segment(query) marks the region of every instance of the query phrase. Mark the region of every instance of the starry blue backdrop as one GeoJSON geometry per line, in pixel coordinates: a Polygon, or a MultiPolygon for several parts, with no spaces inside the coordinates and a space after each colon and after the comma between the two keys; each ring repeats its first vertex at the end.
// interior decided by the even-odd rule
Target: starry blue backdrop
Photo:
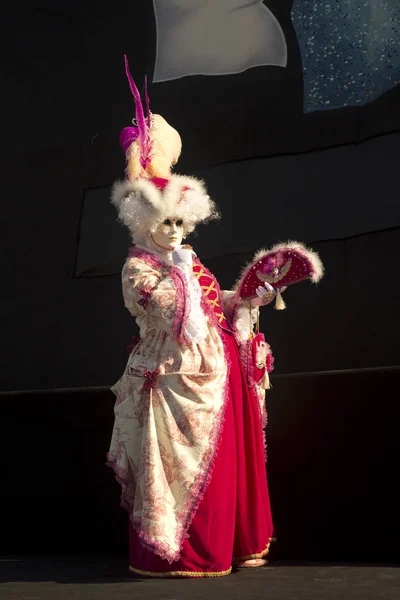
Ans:
{"type": "Polygon", "coordinates": [[[295,0],[292,9],[292,20],[296,33],[301,52],[304,83],[304,112],[362,105],[376,98],[400,83],[400,0],[295,0]]]}

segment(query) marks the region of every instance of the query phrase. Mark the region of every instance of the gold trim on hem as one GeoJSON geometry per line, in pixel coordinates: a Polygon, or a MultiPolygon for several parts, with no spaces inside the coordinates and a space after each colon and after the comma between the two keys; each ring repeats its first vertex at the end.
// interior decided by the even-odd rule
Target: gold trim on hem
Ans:
{"type": "Polygon", "coordinates": [[[178,577],[218,577],[227,575],[231,573],[232,567],[225,571],[217,572],[207,572],[185,571],[158,572],[143,571],[135,568],[129,565],[129,570],[134,573],[140,575],[157,578],[178,577]]]}
{"type": "Polygon", "coordinates": [[[269,553],[270,543],[272,542],[269,542],[267,546],[262,552],[248,555],[241,557],[234,557],[233,560],[235,562],[259,558],[262,558],[269,553]]]}

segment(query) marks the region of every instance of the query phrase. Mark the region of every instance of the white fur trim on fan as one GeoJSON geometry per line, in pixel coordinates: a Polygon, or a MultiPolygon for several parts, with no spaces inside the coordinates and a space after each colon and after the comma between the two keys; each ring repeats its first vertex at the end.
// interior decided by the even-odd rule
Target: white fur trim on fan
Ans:
{"type": "Polygon", "coordinates": [[[301,253],[304,253],[312,263],[314,271],[314,273],[310,279],[313,283],[317,283],[323,276],[324,272],[324,268],[321,260],[317,252],[306,246],[300,242],[291,240],[291,241],[279,243],[275,244],[271,249],[260,249],[254,256],[251,262],[246,265],[242,270],[241,274],[234,287],[235,290],[238,290],[241,284],[243,279],[247,274],[250,268],[263,256],[268,252],[275,252],[281,250],[288,249],[288,248],[297,250],[301,253]]]}
{"type": "Polygon", "coordinates": [[[314,273],[310,280],[314,283],[316,283],[324,276],[324,268],[321,260],[318,253],[312,249],[299,242],[291,240],[285,243],[279,243],[272,247],[270,251],[274,252],[282,249],[289,248],[299,250],[300,253],[304,252],[311,262],[313,266],[314,273]]]}

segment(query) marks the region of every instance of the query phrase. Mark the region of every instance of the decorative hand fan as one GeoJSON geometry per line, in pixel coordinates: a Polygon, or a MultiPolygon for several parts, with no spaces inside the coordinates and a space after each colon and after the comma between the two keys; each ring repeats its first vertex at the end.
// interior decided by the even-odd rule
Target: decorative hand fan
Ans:
{"type": "MultiPolygon", "coordinates": [[[[257,253],[250,265],[246,267],[238,283],[239,294],[242,299],[249,299],[255,297],[257,288],[267,282],[276,290],[308,279],[316,283],[322,278],[324,270],[322,263],[317,253],[298,242],[293,241],[285,244],[278,244],[268,251],[262,250],[257,253]]],[[[283,302],[282,308],[286,307],[283,302]]]]}

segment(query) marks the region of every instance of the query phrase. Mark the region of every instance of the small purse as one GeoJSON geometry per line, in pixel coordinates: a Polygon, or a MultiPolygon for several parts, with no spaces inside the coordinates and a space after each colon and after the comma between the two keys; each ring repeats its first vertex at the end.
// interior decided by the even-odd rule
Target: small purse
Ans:
{"type": "Polygon", "coordinates": [[[257,313],[256,332],[250,334],[249,338],[246,343],[247,363],[247,371],[248,381],[251,386],[256,384],[260,386],[264,389],[270,389],[271,385],[269,379],[269,373],[273,370],[274,360],[271,349],[268,343],[266,342],[264,334],[259,332],[259,309],[257,313]]]}
{"type": "Polygon", "coordinates": [[[257,332],[250,341],[251,345],[252,375],[253,382],[260,385],[264,389],[270,389],[271,385],[269,379],[269,374],[273,369],[273,363],[274,361],[271,349],[268,343],[266,342],[264,334],[257,332]]]}

